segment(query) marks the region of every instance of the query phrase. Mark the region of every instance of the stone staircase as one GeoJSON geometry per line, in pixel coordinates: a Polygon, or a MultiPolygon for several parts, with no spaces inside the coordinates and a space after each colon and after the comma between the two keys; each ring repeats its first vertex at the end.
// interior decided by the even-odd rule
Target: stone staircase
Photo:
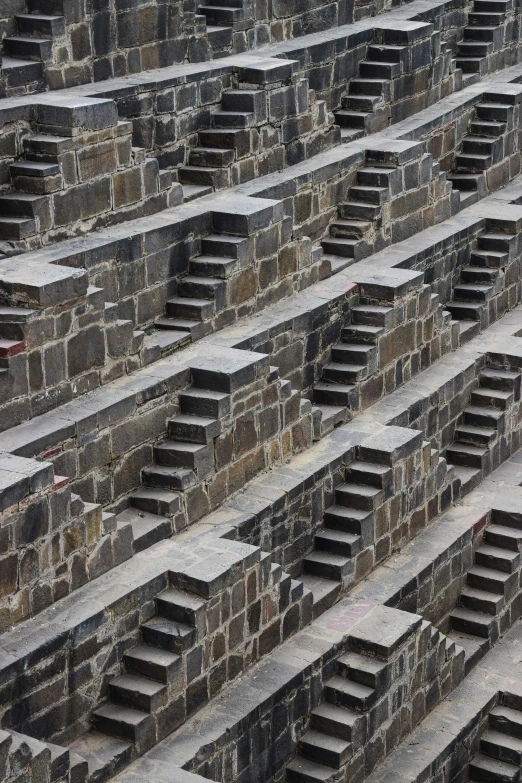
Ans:
{"type": "Polygon", "coordinates": [[[342,140],[349,141],[383,129],[388,126],[390,118],[391,80],[406,70],[409,59],[409,46],[379,44],[369,46],[366,59],[359,64],[358,76],[350,81],[347,96],[342,97],[342,108],[334,113],[336,122],[341,128],[342,140]]]}
{"type": "Polygon", "coordinates": [[[512,0],[474,0],[473,11],[468,14],[468,24],[463,30],[463,38],[457,45],[457,52],[455,60],[456,67],[460,68],[464,75],[464,84],[475,76],[481,79],[488,74],[489,62],[494,54],[504,45],[504,25],[508,11],[512,9],[513,5],[512,0]]]}
{"type": "MultiPolygon", "coordinates": [[[[189,340],[196,341],[212,331],[212,322],[234,298],[234,294],[230,290],[229,279],[249,262],[247,255],[250,245],[249,238],[229,235],[213,234],[203,238],[201,242],[201,254],[190,260],[188,268],[188,274],[179,281],[176,296],[171,297],[166,304],[166,317],[154,321],[156,329],[166,333],[161,337],[162,353],[171,352],[173,347],[181,347],[189,340]]],[[[156,341],[158,337],[157,332],[152,339],[156,341]]]]}
{"type": "Polygon", "coordinates": [[[373,164],[364,166],[357,171],[356,185],[349,188],[347,201],[338,206],[338,218],[331,223],[329,230],[329,236],[320,242],[326,256],[337,263],[341,260],[347,265],[356,262],[381,249],[384,244],[379,232],[383,223],[382,207],[402,185],[401,172],[399,168],[373,164]]]}
{"type": "Polygon", "coordinates": [[[353,574],[354,568],[353,558],[365,548],[372,544],[374,537],[374,511],[387,499],[391,496],[393,489],[393,469],[386,465],[356,460],[346,470],[345,482],[335,488],[335,503],[325,511],[323,520],[324,526],[317,531],[314,540],[314,550],[303,559],[303,572],[301,578],[306,589],[312,592],[314,603],[314,616],[318,616],[335,603],[342,591],[344,581],[353,574]]]}
{"type": "Polygon", "coordinates": [[[159,194],[163,194],[165,207],[171,205],[172,178],[169,171],[159,171],[157,161],[146,158],[145,150],[131,147],[132,123],[119,121],[93,134],[88,132],[67,136],[36,133],[23,139],[24,157],[10,165],[11,190],[0,192],[0,239],[10,242],[14,252],[30,249],[59,237],[68,229],[73,233],[82,233],[81,224],[92,219],[97,227],[117,222],[132,209],[141,204],[145,213],[150,203],[155,208],[159,194]]]}
{"type": "Polygon", "coordinates": [[[512,624],[518,615],[518,610],[511,605],[518,595],[521,566],[522,528],[518,515],[493,509],[491,513],[491,521],[485,529],[482,542],[475,552],[473,566],[467,571],[466,584],[460,594],[457,607],[451,612],[449,620],[451,638],[466,650],[466,671],[470,670],[485,653],[512,624]]]}
{"type": "Polygon", "coordinates": [[[461,209],[476,202],[494,188],[488,187],[487,171],[512,153],[509,138],[511,134],[506,135],[506,131],[512,130],[514,106],[502,101],[500,97],[486,93],[483,97],[483,101],[476,105],[474,119],[470,124],[469,133],[463,137],[460,152],[455,158],[453,170],[446,176],[452,183],[455,190],[459,191],[461,209]]]}
{"type": "Polygon", "coordinates": [[[457,475],[461,480],[461,492],[466,493],[475,487],[492,469],[498,460],[492,460],[492,453],[503,434],[509,409],[513,402],[520,399],[521,377],[519,373],[493,369],[485,369],[479,375],[479,386],[472,391],[470,403],[463,412],[461,421],[455,431],[455,440],[446,449],[445,455],[448,463],[454,467],[457,475]]]}
{"type": "Polygon", "coordinates": [[[521,777],[522,755],[522,712],[512,706],[507,706],[500,704],[489,712],[487,729],[480,738],[479,745],[479,751],[470,763],[468,771],[469,779],[472,783],[482,783],[486,781],[490,783],[519,783],[521,777]]]}
{"type": "Polygon", "coordinates": [[[391,325],[394,315],[394,307],[365,304],[354,307],[351,312],[352,323],[343,329],[341,342],[332,347],[331,361],[324,367],[321,381],[314,386],[313,395],[314,404],[321,409],[324,419],[341,415],[340,410],[357,409],[359,405],[358,383],[367,378],[377,369],[378,355],[378,340],[391,325]]]}
{"type": "Polygon", "coordinates": [[[463,267],[460,273],[460,282],[453,288],[453,299],[444,306],[451,314],[453,319],[460,323],[460,344],[465,343],[489,325],[490,321],[490,301],[503,290],[504,284],[503,270],[507,267],[514,255],[517,245],[517,238],[515,234],[485,232],[478,237],[476,246],[471,253],[469,265],[463,267]]]}
{"type": "Polygon", "coordinates": [[[37,312],[29,309],[0,306],[0,390],[7,389],[8,379],[10,374],[9,369],[9,365],[13,358],[25,352],[26,348],[25,335],[25,326],[33,317],[37,316],[37,312]]]}
{"type": "MultiPolygon", "coordinates": [[[[326,102],[316,100],[314,90],[308,90],[308,80],[302,80],[297,83],[282,86],[276,82],[271,91],[264,86],[257,89],[248,88],[239,84],[238,88],[225,91],[222,96],[221,109],[213,113],[211,119],[212,127],[198,132],[198,146],[190,149],[188,165],[177,168],[179,181],[183,187],[184,201],[189,201],[195,198],[245,182],[299,161],[294,145],[289,145],[290,136],[284,126],[284,119],[290,124],[288,118],[303,116],[303,112],[308,111],[312,116],[312,122],[307,134],[302,135],[311,143],[323,131],[328,130],[331,119],[326,102]],[[271,138],[269,149],[264,149],[260,138],[263,126],[270,130],[271,138]]],[[[327,133],[322,139],[321,147],[326,149],[335,142],[335,137],[329,137],[327,133]]],[[[240,11],[239,7],[219,9],[225,11],[240,11]]],[[[301,149],[300,158],[305,157],[301,149]]]]}

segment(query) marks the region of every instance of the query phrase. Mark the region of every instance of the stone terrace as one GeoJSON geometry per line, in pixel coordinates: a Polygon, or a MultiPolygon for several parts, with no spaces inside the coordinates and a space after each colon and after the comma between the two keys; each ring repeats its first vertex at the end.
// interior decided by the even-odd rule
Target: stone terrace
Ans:
{"type": "Polygon", "coordinates": [[[0,783],[519,783],[522,779],[522,208],[522,12],[518,0],[319,0],[255,2],[0,0],[0,783]]]}

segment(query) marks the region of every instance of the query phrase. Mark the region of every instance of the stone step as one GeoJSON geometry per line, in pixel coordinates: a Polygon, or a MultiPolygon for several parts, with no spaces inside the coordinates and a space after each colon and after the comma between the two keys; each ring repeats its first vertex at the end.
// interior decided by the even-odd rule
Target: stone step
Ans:
{"type": "Polygon", "coordinates": [[[332,362],[351,364],[364,366],[368,366],[374,369],[377,361],[377,348],[373,345],[362,343],[355,343],[343,342],[332,345],[332,362]]]}
{"type": "Polygon", "coordinates": [[[368,710],[378,700],[378,695],[374,689],[347,679],[338,675],[336,675],[327,681],[324,686],[324,694],[325,698],[329,703],[350,708],[360,712],[368,710]]]}
{"type": "Polygon", "coordinates": [[[497,705],[490,710],[489,715],[489,725],[492,730],[501,732],[506,735],[522,739],[522,712],[518,710],[502,705],[497,705]]]}
{"type": "Polygon", "coordinates": [[[156,711],[165,704],[167,693],[167,688],[165,684],[161,682],[156,682],[140,675],[130,674],[124,674],[113,679],[109,684],[109,696],[112,703],[130,707],[143,712],[152,713],[156,711]]]}
{"type": "Polygon", "coordinates": [[[472,135],[467,135],[462,140],[462,152],[466,154],[478,154],[490,156],[492,157],[493,162],[497,162],[503,156],[503,142],[502,138],[483,137],[472,135]]]}
{"type": "Polygon", "coordinates": [[[355,78],[350,81],[349,88],[349,92],[353,95],[371,95],[384,97],[387,93],[389,96],[389,81],[385,79],[373,79],[355,78]]]}
{"type": "Polygon", "coordinates": [[[465,301],[469,300],[473,301],[486,302],[493,296],[495,291],[494,287],[490,285],[472,284],[459,284],[454,287],[454,294],[455,300],[465,301]]]}
{"type": "Polygon", "coordinates": [[[205,6],[199,6],[198,13],[206,16],[207,24],[214,25],[221,25],[232,26],[236,22],[240,21],[244,16],[244,12],[242,8],[222,6],[215,6],[207,5],[205,6]]]}
{"type": "Polygon", "coordinates": [[[360,509],[369,512],[382,505],[384,498],[384,491],[379,487],[363,484],[348,482],[336,486],[335,493],[336,502],[341,505],[347,507],[360,509]]]}
{"type": "Polygon", "coordinates": [[[20,59],[13,57],[9,57],[4,54],[2,62],[2,75],[7,85],[11,88],[19,88],[28,85],[32,85],[36,89],[44,89],[44,72],[42,62],[25,59],[20,59]]]}
{"type": "Polygon", "coordinates": [[[331,362],[323,368],[323,379],[332,383],[353,384],[362,380],[368,376],[368,367],[364,365],[351,365],[346,363],[331,362]]]}
{"type": "Polygon", "coordinates": [[[499,251],[489,251],[477,249],[471,253],[470,260],[474,265],[479,266],[498,269],[503,268],[509,261],[509,256],[507,253],[499,251]]]}
{"type": "Polygon", "coordinates": [[[0,238],[14,240],[22,240],[32,236],[38,233],[37,222],[31,218],[11,216],[7,217],[0,216],[0,238]]]}
{"type": "Polygon", "coordinates": [[[516,765],[520,768],[522,764],[522,739],[510,736],[504,733],[489,729],[480,737],[480,751],[489,757],[516,765]]]}
{"type": "Polygon", "coordinates": [[[367,656],[352,652],[348,652],[338,658],[337,663],[338,674],[347,678],[347,679],[360,684],[376,691],[381,695],[386,691],[390,684],[390,669],[388,663],[367,656]]]}
{"type": "Polygon", "coordinates": [[[484,567],[480,565],[474,565],[467,571],[467,583],[469,586],[506,596],[510,594],[512,588],[516,585],[517,577],[517,573],[509,573],[488,567],[484,567]]]}
{"type": "Polygon", "coordinates": [[[266,120],[267,110],[267,94],[265,90],[253,90],[234,89],[225,91],[222,95],[222,99],[221,103],[223,111],[253,113],[259,120],[266,120]]]}
{"type": "Polygon", "coordinates": [[[352,323],[359,325],[370,325],[377,326],[384,329],[388,329],[392,326],[394,315],[393,307],[389,307],[376,305],[357,305],[352,310],[352,323]]]}
{"type": "Polygon", "coordinates": [[[126,670],[135,675],[139,675],[166,684],[174,681],[181,675],[182,659],[180,655],[148,645],[141,644],[124,654],[124,662],[126,670]]]}
{"type": "Polygon", "coordinates": [[[156,444],[154,448],[154,453],[157,463],[168,467],[183,468],[187,468],[197,472],[199,476],[205,475],[212,469],[213,463],[213,450],[212,446],[195,443],[178,441],[166,440],[156,444]]]}
{"type": "Polygon", "coordinates": [[[12,216],[22,218],[37,218],[48,203],[48,197],[44,195],[14,192],[0,196],[0,214],[7,216],[12,216]]]}
{"type": "Polygon", "coordinates": [[[453,465],[459,465],[482,470],[485,466],[489,449],[455,441],[452,445],[447,448],[445,456],[448,462],[453,465]]]}
{"type": "Polygon", "coordinates": [[[251,240],[247,237],[222,234],[211,234],[202,238],[201,243],[201,249],[204,256],[235,259],[248,261],[250,259],[251,247],[251,240]]]}
{"type": "Polygon", "coordinates": [[[358,387],[352,384],[348,384],[321,382],[314,385],[313,393],[314,397],[314,403],[321,404],[350,407],[354,409],[358,407],[358,400],[359,396],[358,387]]]}
{"type": "Polygon", "coordinates": [[[494,626],[494,619],[491,615],[481,612],[474,611],[461,607],[457,607],[450,613],[450,623],[453,630],[487,639],[491,636],[492,630],[494,626]]]}
{"type": "Polygon", "coordinates": [[[176,296],[166,301],[166,310],[169,317],[180,319],[203,321],[213,318],[216,309],[214,301],[206,299],[176,296]]]}
{"type": "Polygon", "coordinates": [[[340,204],[338,209],[340,217],[347,219],[359,219],[367,221],[373,221],[379,219],[381,215],[381,210],[380,206],[352,199],[340,204]]]}
{"type": "Polygon", "coordinates": [[[330,236],[334,238],[357,239],[363,239],[372,229],[373,224],[369,221],[357,220],[358,219],[346,220],[337,217],[330,225],[330,236]]]}
{"type": "Polygon", "coordinates": [[[338,530],[324,528],[317,532],[314,539],[316,550],[328,552],[350,558],[352,558],[362,550],[363,545],[361,536],[356,534],[338,530]]]}
{"type": "Polygon", "coordinates": [[[353,483],[360,484],[364,484],[384,490],[385,496],[390,495],[393,485],[393,470],[390,466],[385,466],[360,460],[354,460],[349,466],[346,472],[346,477],[353,483]]]}
{"type": "Polygon", "coordinates": [[[389,200],[390,195],[388,187],[380,187],[364,185],[357,185],[350,188],[348,193],[350,201],[359,201],[366,202],[370,204],[379,205],[389,200]]]}
{"type": "Polygon", "coordinates": [[[520,563],[520,554],[510,549],[505,549],[489,544],[483,543],[475,552],[475,563],[480,566],[504,572],[510,574],[518,570],[520,563]]]}
{"type": "Polygon", "coordinates": [[[342,128],[352,128],[365,130],[368,121],[371,116],[371,112],[362,112],[351,110],[343,109],[334,112],[335,122],[342,128]]]}
{"type": "Polygon", "coordinates": [[[332,704],[325,701],[310,713],[310,725],[312,729],[327,734],[332,737],[336,737],[347,742],[351,742],[356,734],[357,730],[357,726],[361,721],[361,715],[349,709],[332,704]]]}
{"type": "Polygon", "coordinates": [[[469,765],[469,770],[470,780],[480,783],[517,783],[520,779],[520,767],[506,762],[497,760],[480,753],[472,759],[469,765]]]}
{"type": "Polygon", "coordinates": [[[459,604],[466,609],[475,612],[497,616],[504,606],[504,597],[498,594],[478,589],[465,585],[462,590],[459,599],[459,604]]]}
{"type": "Polygon", "coordinates": [[[205,614],[206,606],[205,601],[196,595],[173,588],[169,588],[158,595],[156,601],[158,612],[161,616],[166,618],[188,626],[197,627],[201,618],[205,614]]]}
{"type": "Polygon", "coordinates": [[[360,63],[359,68],[359,77],[364,78],[378,78],[390,80],[401,75],[401,66],[399,62],[394,62],[365,60],[360,63]]]}
{"type": "Polygon", "coordinates": [[[229,414],[231,410],[231,398],[228,393],[192,387],[185,392],[181,393],[179,397],[180,410],[182,414],[210,419],[220,419],[229,414]]]}
{"type": "Polygon", "coordinates": [[[373,186],[385,188],[388,188],[390,183],[390,179],[398,175],[396,174],[401,172],[398,169],[390,167],[370,166],[364,166],[357,171],[357,184],[364,186],[373,186]]]}
{"type": "Polygon", "coordinates": [[[194,471],[190,469],[180,469],[159,465],[154,466],[142,469],[142,479],[145,485],[149,487],[179,491],[184,491],[197,484],[197,477],[194,471]]]}
{"type": "Polygon", "coordinates": [[[459,53],[455,60],[455,66],[463,71],[463,73],[470,74],[479,74],[482,78],[487,72],[487,60],[481,56],[471,56],[466,54],[460,57],[460,46],[459,48],[459,53]]]}
{"type": "Polygon", "coordinates": [[[455,477],[460,481],[460,489],[461,495],[465,495],[473,489],[476,488],[482,479],[482,473],[480,469],[465,467],[467,466],[454,465],[453,468],[455,477]]]}
{"type": "Polygon", "coordinates": [[[120,771],[129,764],[133,757],[134,748],[131,742],[92,730],[83,734],[69,746],[71,756],[75,756],[87,762],[88,768],[87,779],[82,775],[76,777],[75,773],[70,774],[69,779],[80,783],[85,780],[102,783],[113,777],[120,771]]]}
{"type": "Polygon", "coordinates": [[[378,338],[385,334],[385,331],[383,327],[365,324],[353,324],[342,329],[342,340],[348,342],[364,344],[376,345],[378,341],[378,338]]]}
{"type": "Polygon", "coordinates": [[[211,187],[216,190],[222,189],[229,186],[230,182],[229,172],[228,168],[195,166],[180,166],[177,170],[179,181],[182,185],[194,185],[202,187],[211,187]]]}
{"type": "Polygon", "coordinates": [[[455,438],[457,442],[487,447],[498,438],[498,433],[496,429],[492,428],[467,424],[462,424],[457,427],[455,431],[455,438]]]}
{"type": "Polygon", "coordinates": [[[513,402],[513,394],[508,391],[503,391],[495,389],[481,387],[473,390],[471,394],[471,405],[480,406],[486,408],[495,407],[501,410],[507,409],[513,402]]]}
{"type": "Polygon", "coordinates": [[[4,37],[2,42],[4,51],[9,57],[41,62],[52,60],[52,39],[20,35],[4,37]]]}
{"type": "Polygon", "coordinates": [[[201,167],[218,168],[231,166],[235,159],[235,152],[231,149],[222,149],[199,147],[195,147],[190,150],[189,159],[189,163],[190,167],[201,167]]]}
{"type": "Polygon", "coordinates": [[[494,284],[499,276],[499,270],[486,267],[476,267],[471,265],[464,268],[461,273],[461,280],[465,283],[473,284],[480,283],[487,283],[494,284]]]}
{"type": "Polygon", "coordinates": [[[207,325],[200,321],[187,319],[175,318],[160,318],[155,321],[154,325],[158,330],[172,332],[179,335],[184,335],[184,339],[195,341],[202,338],[209,331],[207,325]]]}
{"type": "Polygon", "coordinates": [[[476,25],[470,25],[463,28],[463,36],[464,40],[485,41],[498,42],[499,38],[501,38],[501,30],[497,27],[493,25],[476,25]]]}
{"type": "Polygon", "coordinates": [[[219,420],[214,418],[209,418],[191,414],[181,414],[169,420],[168,425],[168,437],[175,441],[183,441],[198,444],[208,444],[221,433],[221,425],[219,420]]]}
{"type": "Polygon", "coordinates": [[[498,251],[509,254],[511,250],[515,248],[516,244],[515,241],[517,236],[503,233],[485,232],[480,234],[477,241],[479,251],[498,251]]]}
{"type": "Polygon", "coordinates": [[[208,148],[231,149],[235,151],[236,159],[240,159],[251,152],[251,131],[248,129],[221,129],[211,128],[199,132],[198,136],[199,142],[198,146],[208,148]]]}
{"type": "Polygon", "coordinates": [[[323,765],[317,763],[300,755],[297,755],[286,767],[286,779],[287,783],[331,783],[338,776],[339,772],[331,767],[323,765]]]}
{"type": "Polygon", "coordinates": [[[119,705],[115,705],[110,703],[101,707],[93,712],[93,725],[98,731],[127,740],[136,744],[146,740],[150,733],[154,728],[154,720],[153,716],[145,712],[119,705]]]}
{"type": "MultiPolygon", "coordinates": [[[[477,135],[496,137],[502,136],[506,129],[506,123],[502,122],[482,120],[475,120],[470,123],[470,132],[477,135]]],[[[470,46],[484,47],[486,48],[491,46],[491,44],[481,43],[474,43],[468,42],[467,45],[470,46]]]]}
{"type": "Polygon", "coordinates": [[[135,507],[130,507],[119,513],[116,517],[116,523],[118,530],[131,525],[133,536],[133,551],[135,554],[148,548],[154,544],[171,536],[173,532],[171,522],[167,518],[146,512],[142,511],[135,507]]]}
{"type": "Polygon", "coordinates": [[[159,616],[155,616],[141,625],[142,635],[144,642],[152,646],[178,654],[190,649],[197,643],[197,632],[195,628],[184,623],[182,623],[159,616]]]}
{"type": "Polygon", "coordinates": [[[521,384],[522,378],[520,373],[503,370],[499,370],[491,368],[486,368],[481,371],[479,380],[482,387],[511,393],[514,395],[514,399],[519,400],[521,391],[521,384]]]}
{"type": "Polygon", "coordinates": [[[229,54],[232,46],[233,27],[212,25],[206,23],[206,30],[210,46],[214,53],[214,57],[229,54]]]}
{"type": "Polygon", "coordinates": [[[324,514],[324,523],[327,528],[353,533],[362,536],[365,543],[366,544],[373,539],[373,514],[361,509],[342,505],[336,505],[328,507],[324,514]]]}
{"type": "Polygon", "coordinates": [[[481,302],[477,303],[473,302],[453,301],[445,303],[445,309],[449,311],[455,320],[472,320],[480,322],[482,310],[485,305],[481,302]]]}
{"type": "Polygon", "coordinates": [[[57,16],[38,14],[16,14],[15,19],[17,24],[18,32],[21,36],[27,36],[45,38],[54,38],[65,34],[65,20],[63,16],[57,16]]]}
{"type": "Polygon", "coordinates": [[[213,128],[247,128],[253,126],[256,121],[255,113],[251,112],[235,111],[227,111],[217,110],[212,116],[213,128]]]}
{"type": "Polygon", "coordinates": [[[303,559],[303,569],[305,573],[336,581],[342,581],[344,577],[349,575],[353,569],[353,564],[350,558],[324,551],[315,550],[303,559]]]}
{"type": "Polygon", "coordinates": [[[476,153],[470,154],[461,153],[455,157],[455,165],[457,170],[466,171],[484,171],[491,167],[493,162],[490,155],[480,154],[476,153]]]}
{"type": "Polygon", "coordinates": [[[487,407],[472,405],[464,409],[464,420],[466,424],[481,427],[496,429],[497,431],[501,429],[504,419],[504,415],[503,411],[493,407],[487,407]]]}
{"type": "Polygon", "coordinates": [[[180,508],[179,495],[175,492],[160,488],[150,489],[143,488],[133,493],[130,499],[133,507],[153,515],[158,515],[172,517],[180,508]]]}
{"type": "Polygon", "coordinates": [[[352,750],[351,744],[339,738],[330,736],[312,729],[308,729],[301,737],[299,741],[299,748],[301,755],[317,763],[336,768],[340,768],[348,759],[351,756],[352,750]]]}
{"type": "Polygon", "coordinates": [[[209,194],[213,192],[213,186],[202,186],[186,184],[182,184],[183,202],[185,203],[191,201],[209,194]]]}
{"type": "MultiPolygon", "coordinates": [[[[457,47],[458,54],[456,58],[458,62],[462,55],[475,58],[478,57],[482,58],[486,57],[493,52],[493,43],[488,41],[462,40],[458,42],[457,47]]],[[[469,129],[473,132],[472,128],[473,122],[469,129]]]]}
{"type": "Polygon", "coordinates": [[[502,11],[482,11],[474,10],[468,14],[468,25],[474,26],[476,25],[484,27],[487,26],[500,26],[505,20],[505,13],[502,11]]]}
{"type": "Polygon", "coordinates": [[[368,59],[379,62],[400,63],[407,65],[409,61],[409,46],[402,46],[386,44],[373,44],[368,47],[368,59]]]}
{"type": "Polygon", "coordinates": [[[342,102],[343,109],[365,112],[373,112],[378,107],[384,104],[383,98],[381,94],[353,94],[353,93],[343,97],[342,102]]]}
{"type": "Polygon", "coordinates": [[[342,586],[340,581],[328,579],[315,575],[304,573],[299,577],[305,589],[311,592],[313,601],[313,615],[314,619],[322,614],[336,603],[340,596],[342,586]]]}
{"type": "Polygon", "coordinates": [[[324,252],[331,254],[349,258],[358,258],[358,248],[362,242],[356,238],[327,237],[320,242],[324,252]]]}
{"type": "Polygon", "coordinates": [[[500,524],[491,523],[486,528],[484,532],[484,540],[492,546],[501,548],[515,552],[522,552],[522,530],[504,525],[500,524]]]}
{"type": "Polygon", "coordinates": [[[197,277],[212,278],[214,279],[225,280],[233,275],[237,271],[238,263],[235,258],[230,258],[206,256],[201,255],[190,261],[190,270],[191,274],[197,277]]]}

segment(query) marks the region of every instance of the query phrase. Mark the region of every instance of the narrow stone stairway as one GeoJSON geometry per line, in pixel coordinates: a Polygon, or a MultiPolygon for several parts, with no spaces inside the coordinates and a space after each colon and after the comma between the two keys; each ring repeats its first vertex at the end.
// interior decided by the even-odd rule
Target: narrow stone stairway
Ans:
{"type": "Polygon", "coordinates": [[[510,604],[518,592],[521,562],[522,540],[522,530],[517,516],[492,510],[492,523],[485,528],[483,542],[475,551],[474,564],[467,572],[466,583],[459,597],[458,605],[450,615],[450,637],[458,644],[465,649],[466,655],[465,667],[468,672],[496,640],[503,631],[510,627],[510,604]]]}
{"type": "Polygon", "coordinates": [[[470,403],[463,412],[462,419],[455,431],[455,439],[451,445],[447,447],[445,455],[447,462],[455,468],[456,475],[461,481],[461,493],[465,494],[475,487],[492,469],[491,451],[504,431],[506,412],[515,400],[520,399],[521,374],[502,370],[486,369],[479,374],[479,387],[472,391],[470,403]]]}
{"type": "Polygon", "coordinates": [[[455,61],[456,67],[463,71],[464,85],[482,78],[488,74],[489,59],[504,43],[504,27],[507,11],[512,8],[512,0],[474,0],[473,11],[469,13],[467,26],[463,30],[463,39],[458,42],[455,61]]]}
{"type": "Polygon", "coordinates": [[[486,195],[489,190],[486,180],[487,170],[511,154],[509,147],[505,148],[506,137],[505,133],[513,113],[513,106],[499,102],[501,100],[486,94],[483,101],[475,106],[475,117],[470,124],[469,133],[463,137],[460,152],[455,158],[453,169],[446,177],[452,183],[454,189],[459,191],[461,209],[474,203],[486,195]]]}
{"type": "Polygon", "coordinates": [[[490,324],[489,301],[502,290],[504,279],[500,272],[507,267],[516,250],[517,236],[504,233],[485,232],[478,237],[476,246],[471,253],[469,265],[463,268],[460,274],[460,282],[453,288],[453,299],[444,306],[451,314],[453,320],[459,321],[460,329],[460,344],[467,342],[490,324]]]}
{"type": "Polygon", "coordinates": [[[469,765],[469,780],[473,783],[519,783],[521,777],[522,755],[522,712],[512,707],[500,704],[489,712],[487,729],[480,739],[479,746],[479,752],[473,759],[469,765]]]}
{"type": "Polygon", "coordinates": [[[109,681],[107,701],[92,713],[93,730],[75,741],[70,749],[88,761],[90,778],[100,783],[112,776],[129,762],[136,753],[141,754],[156,742],[156,719],[161,720],[162,712],[168,720],[168,706],[177,692],[182,693],[185,680],[184,670],[188,652],[197,644],[199,619],[205,611],[205,602],[197,596],[174,589],[167,589],[156,598],[156,614],[140,626],[141,641],[123,654],[124,673],[109,681]]]}
{"type": "Polygon", "coordinates": [[[160,341],[163,355],[185,345],[187,341],[195,341],[211,332],[213,319],[230,304],[241,304],[229,290],[229,279],[250,262],[248,256],[250,245],[248,238],[238,236],[220,235],[216,234],[204,237],[201,242],[201,254],[190,260],[187,275],[179,280],[177,294],[169,299],[166,304],[166,316],[155,321],[156,332],[150,338],[152,342],[160,341]],[[158,336],[158,329],[165,333],[158,336]]]}
{"type": "Polygon", "coordinates": [[[347,469],[345,477],[346,481],[335,489],[335,504],[325,511],[322,527],[316,532],[313,551],[303,559],[303,572],[301,578],[305,587],[312,592],[314,617],[318,616],[335,603],[343,589],[343,580],[352,575],[354,570],[354,557],[365,548],[371,545],[374,539],[374,511],[389,497],[393,487],[393,469],[388,466],[356,460],[347,469]]]}
{"type": "Polygon", "coordinates": [[[349,141],[383,129],[388,126],[390,119],[391,80],[406,71],[409,58],[409,46],[377,44],[368,46],[367,58],[360,63],[358,76],[350,81],[347,96],[342,97],[342,108],[334,113],[336,122],[341,128],[342,140],[349,141]]]}
{"type": "Polygon", "coordinates": [[[310,727],[300,739],[298,755],[286,766],[286,782],[291,783],[311,783],[315,781],[329,782],[338,779],[339,770],[352,756],[352,744],[364,736],[365,715],[389,687],[390,668],[387,662],[349,651],[337,660],[337,672],[324,686],[324,701],[310,714],[310,727]]]}
{"type": "Polygon", "coordinates": [[[379,337],[385,334],[392,323],[394,315],[393,307],[374,305],[360,305],[353,308],[351,312],[352,323],[343,329],[341,342],[332,347],[331,361],[324,367],[321,381],[314,386],[313,395],[314,405],[320,408],[324,417],[340,416],[340,412],[349,409],[356,410],[359,406],[358,382],[369,377],[378,367],[378,353],[377,344],[379,337]]]}
{"type": "Polygon", "coordinates": [[[348,190],[348,201],[339,205],[337,218],[331,223],[328,236],[320,242],[325,254],[335,262],[343,259],[345,267],[383,248],[383,243],[378,232],[382,225],[382,205],[389,201],[394,191],[395,179],[400,188],[400,169],[373,165],[363,167],[357,171],[356,185],[348,190]]]}

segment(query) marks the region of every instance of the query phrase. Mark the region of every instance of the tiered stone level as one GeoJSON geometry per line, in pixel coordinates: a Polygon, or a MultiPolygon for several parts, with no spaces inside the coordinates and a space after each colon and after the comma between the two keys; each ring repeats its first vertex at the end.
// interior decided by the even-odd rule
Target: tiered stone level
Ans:
{"type": "Polygon", "coordinates": [[[522,437],[522,12],[516,0],[429,1],[319,0],[256,2],[6,0],[0,15],[0,783],[517,783],[522,778],[522,437]]]}

